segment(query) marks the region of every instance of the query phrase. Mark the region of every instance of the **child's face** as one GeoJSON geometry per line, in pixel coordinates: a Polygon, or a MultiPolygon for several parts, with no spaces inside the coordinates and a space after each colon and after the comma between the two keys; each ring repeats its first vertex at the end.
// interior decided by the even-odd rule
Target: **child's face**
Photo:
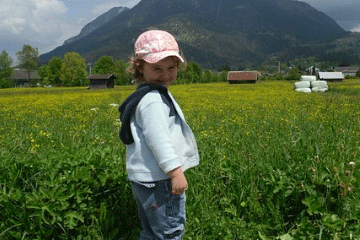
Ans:
{"type": "Polygon", "coordinates": [[[167,88],[168,86],[176,80],[177,74],[177,67],[178,63],[174,57],[167,57],[154,64],[151,64],[146,62],[145,61],[142,69],[143,79],[145,83],[157,84],[167,88]]]}

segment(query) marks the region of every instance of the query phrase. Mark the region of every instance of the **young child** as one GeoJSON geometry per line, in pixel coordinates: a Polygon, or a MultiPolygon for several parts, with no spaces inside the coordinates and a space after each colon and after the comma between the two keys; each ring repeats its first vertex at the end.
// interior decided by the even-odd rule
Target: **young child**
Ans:
{"type": "Polygon", "coordinates": [[[188,187],[187,181],[184,174],[186,170],[199,164],[199,156],[195,138],[190,128],[186,122],[183,114],[179,106],[167,88],[172,83],[176,80],[178,68],[185,61],[179,54],[178,44],[173,36],[167,32],[158,30],[149,30],[139,36],[135,44],[135,55],[132,59],[130,67],[134,78],[134,82],[139,83],[137,90],[126,99],[119,108],[122,125],[120,132],[120,138],[126,145],[126,166],[128,174],[128,178],[132,183],[133,194],[139,206],[139,217],[143,228],[139,240],[153,240],[174,239],[178,240],[183,237],[186,222],[185,205],[186,198],[185,191],[188,187]]]}

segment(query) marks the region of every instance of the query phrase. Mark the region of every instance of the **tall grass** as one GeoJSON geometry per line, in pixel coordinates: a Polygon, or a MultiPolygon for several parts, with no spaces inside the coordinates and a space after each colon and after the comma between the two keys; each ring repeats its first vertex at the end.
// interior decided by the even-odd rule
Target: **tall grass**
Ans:
{"type": "MultiPolygon", "coordinates": [[[[189,184],[187,195],[187,222],[185,239],[360,239],[359,175],[360,137],[360,82],[352,79],[339,83],[329,83],[330,92],[305,94],[294,92],[292,82],[278,81],[260,82],[256,84],[230,85],[224,83],[208,84],[174,85],[169,88],[180,105],[197,139],[201,160],[200,165],[186,172],[189,184]]],[[[140,229],[136,208],[129,184],[126,180],[125,159],[125,150],[118,137],[119,124],[117,108],[114,103],[119,104],[135,89],[131,85],[114,89],[91,91],[82,88],[36,89],[16,89],[0,90],[0,206],[0,239],[137,239],[140,229]]]]}

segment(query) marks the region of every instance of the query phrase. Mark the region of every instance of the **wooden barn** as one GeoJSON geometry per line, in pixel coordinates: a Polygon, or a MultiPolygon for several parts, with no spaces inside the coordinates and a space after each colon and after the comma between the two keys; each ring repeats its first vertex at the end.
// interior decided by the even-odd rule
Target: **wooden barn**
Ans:
{"type": "Polygon", "coordinates": [[[86,78],[90,81],[89,89],[99,89],[110,88],[114,88],[115,82],[116,77],[112,74],[107,74],[105,75],[90,75],[86,78]]]}
{"type": "Polygon", "coordinates": [[[258,71],[230,71],[229,70],[227,79],[230,84],[241,83],[256,83],[259,73],[258,71]]]}
{"type": "Polygon", "coordinates": [[[342,81],[344,78],[344,74],[341,72],[319,72],[319,80],[322,80],[330,82],[335,82],[342,81]]]}
{"type": "Polygon", "coordinates": [[[15,69],[11,77],[12,81],[14,81],[16,87],[28,87],[32,86],[36,84],[40,81],[40,77],[38,75],[37,71],[33,71],[21,70],[15,69]]]}

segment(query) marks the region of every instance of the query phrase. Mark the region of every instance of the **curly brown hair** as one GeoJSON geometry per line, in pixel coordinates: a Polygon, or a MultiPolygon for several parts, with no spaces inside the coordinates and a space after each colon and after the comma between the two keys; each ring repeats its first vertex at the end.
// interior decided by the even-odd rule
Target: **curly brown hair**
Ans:
{"type": "MultiPolygon", "coordinates": [[[[134,56],[131,56],[129,60],[129,65],[126,71],[132,78],[134,82],[142,82],[143,74],[141,71],[145,62],[144,60],[138,57],[134,56]]],[[[186,70],[187,64],[185,58],[181,55],[184,60],[184,63],[179,60],[180,59],[175,56],[169,56],[172,57],[177,63],[178,71],[182,71],[186,70]]]]}

